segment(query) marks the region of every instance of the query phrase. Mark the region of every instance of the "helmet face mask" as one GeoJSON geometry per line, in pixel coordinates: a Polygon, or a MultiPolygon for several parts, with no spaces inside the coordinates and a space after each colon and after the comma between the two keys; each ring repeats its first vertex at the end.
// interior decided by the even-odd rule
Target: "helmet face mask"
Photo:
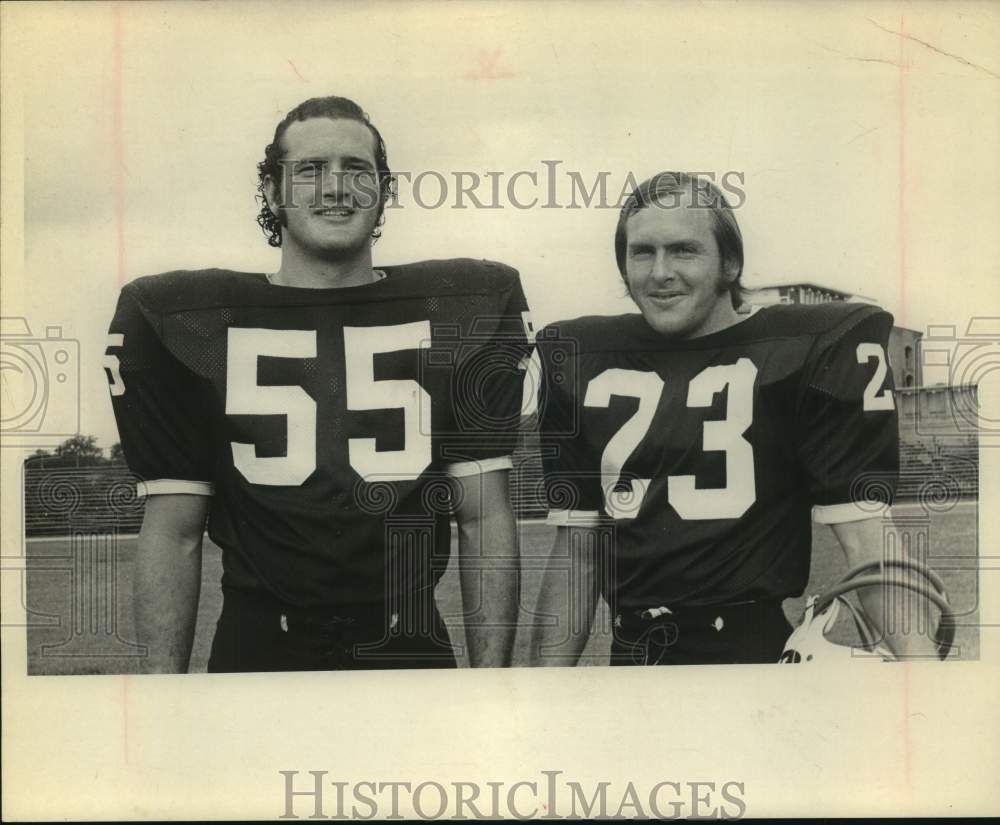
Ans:
{"type": "Polygon", "coordinates": [[[779,662],[788,664],[817,662],[822,663],[845,662],[855,658],[880,658],[884,661],[894,660],[895,656],[887,647],[869,639],[875,635],[868,624],[857,609],[843,597],[834,598],[820,612],[815,609],[820,596],[814,595],[809,597],[802,622],[789,637],[779,662]],[[827,636],[837,622],[842,603],[848,608],[853,617],[860,636],[865,641],[860,645],[852,647],[830,641],[827,636]]]}
{"type": "Polygon", "coordinates": [[[856,566],[822,593],[808,597],[803,620],[786,641],[779,663],[817,663],[845,662],[855,659],[894,661],[899,659],[881,640],[865,615],[846,598],[847,593],[866,587],[891,585],[917,593],[933,603],[941,612],[936,635],[940,659],[946,659],[951,648],[955,631],[955,617],[948,601],[942,580],[929,568],[908,560],[895,560],[887,562],[873,562],[856,566]],[[837,621],[841,604],[850,611],[861,640],[861,645],[850,646],[834,643],[826,637],[837,621]],[[907,576],[907,572],[919,573],[919,578],[907,576]]]}

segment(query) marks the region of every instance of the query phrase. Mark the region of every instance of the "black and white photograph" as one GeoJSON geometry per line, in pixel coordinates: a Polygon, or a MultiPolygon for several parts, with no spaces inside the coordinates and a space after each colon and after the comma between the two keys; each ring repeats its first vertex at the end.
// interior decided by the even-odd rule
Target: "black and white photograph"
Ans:
{"type": "Polygon", "coordinates": [[[996,813],[998,640],[995,447],[1000,446],[1000,151],[1000,11],[994,3],[283,3],[3,3],[2,353],[4,818],[709,818],[996,813]]]}

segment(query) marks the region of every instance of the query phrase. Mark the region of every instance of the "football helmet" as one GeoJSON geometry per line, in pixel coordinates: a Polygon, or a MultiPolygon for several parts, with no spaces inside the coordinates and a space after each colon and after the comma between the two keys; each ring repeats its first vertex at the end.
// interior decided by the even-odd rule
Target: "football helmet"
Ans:
{"type": "Polygon", "coordinates": [[[898,658],[880,640],[879,635],[863,612],[846,598],[847,594],[864,587],[890,585],[917,593],[927,599],[941,611],[935,638],[940,659],[945,659],[951,649],[955,633],[955,615],[948,601],[943,581],[932,569],[909,560],[874,561],[856,566],[821,594],[810,596],[807,600],[803,620],[788,638],[778,663],[850,661],[855,656],[854,647],[831,642],[826,636],[836,622],[842,605],[850,612],[861,640],[859,648],[888,662],[898,658]],[[916,577],[907,573],[918,573],[916,577]]]}

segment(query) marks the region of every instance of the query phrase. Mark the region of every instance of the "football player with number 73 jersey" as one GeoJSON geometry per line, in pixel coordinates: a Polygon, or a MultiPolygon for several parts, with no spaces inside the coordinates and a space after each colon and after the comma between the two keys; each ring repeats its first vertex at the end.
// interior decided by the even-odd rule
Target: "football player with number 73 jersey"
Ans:
{"type": "MultiPolygon", "coordinates": [[[[892,497],[898,473],[898,425],[885,350],[893,318],[873,305],[844,303],[804,306],[778,305],[740,314],[743,248],[736,218],[721,192],[709,181],[682,173],[662,173],[638,186],[621,211],[614,242],[619,270],[640,313],[612,317],[587,317],[546,326],[536,337],[542,369],[539,417],[550,522],[559,528],[544,577],[532,638],[532,654],[538,664],[575,664],[587,641],[599,594],[609,602],[614,620],[612,664],[673,664],[777,662],[790,631],[781,600],[801,594],[810,576],[811,521],[832,526],[850,566],[882,557],[882,516],[892,497]]],[[[934,654],[928,638],[886,638],[895,654],[934,654]]],[[[882,627],[882,593],[871,587],[860,595],[868,616],[882,627]]]]}
{"type": "Polygon", "coordinates": [[[111,327],[106,363],[124,453],[147,503],[136,559],[135,611],[139,641],[150,647],[150,670],[182,672],[189,666],[201,574],[201,543],[207,515],[209,535],[223,550],[223,607],[209,657],[209,671],[255,671],[456,666],[449,635],[436,607],[433,590],[450,558],[452,512],[458,521],[461,587],[466,605],[468,654],[472,665],[508,665],[516,619],[517,555],[507,479],[520,413],[524,362],[530,353],[526,304],[516,271],[502,265],[463,259],[373,269],[371,252],[392,182],[383,139],[358,105],[341,97],[304,101],[282,120],[259,168],[262,209],[258,222],[281,252],[281,268],[271,275],[212,270],[143,277],[124,286],[111,327]]]}

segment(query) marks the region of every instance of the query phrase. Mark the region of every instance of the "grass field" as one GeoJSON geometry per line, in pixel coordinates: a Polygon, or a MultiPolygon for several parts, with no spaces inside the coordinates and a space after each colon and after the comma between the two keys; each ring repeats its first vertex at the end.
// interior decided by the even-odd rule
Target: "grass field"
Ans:
{"type": "MultiPolygon", "coordinates": [[[[135,644],[130,602],[135,539],[103,540],[60,539],[32,540],[27,545],[26,604],[28,611],[28,666],[30,674],[112,674],[141,672],[141,653],[135,644]]],[[[926,536],[929,563],[941,574],[959,619],[957,657],[967,661],[979,658],[978,614],[977,503],[965,501],[950,511],[930,514],[917,505],[901,505],[893,509],[897,536],[907,533],[918,548],[917,535],[926,536]]],[[[214,627],[221,608],[221,553],[207,538],[203,556],[202,590],[191,670],[197,672],[205,671],[214,627]]],[[[521,548],[525,568],[522,579],[522,624],[532,621],[530,611],[536,600],[541,565],[550,550],[555,529],[534,521],[521,524],[521,548]]],[[[806,593],[816,593],[844,568],[842,554],[830,530],[817,526],[814,539],[812,576],[806,593]]],[[[436,592],[437,600],[458,648],[464,640],[456,565],[453,559],[436,592]]],[[[610,644],[610,621],[603,603],[582,663],[606,664],[610,644]]],[[[528,663],[527,634],[519,631],[513,663],[522,667],[528,663]]],[[[794,625],[800,619],[805,597],[785,601],[785,612],[794,625]]],[[[839,641],[852,640],[844,615],[832,636],[839,641]]]]}

